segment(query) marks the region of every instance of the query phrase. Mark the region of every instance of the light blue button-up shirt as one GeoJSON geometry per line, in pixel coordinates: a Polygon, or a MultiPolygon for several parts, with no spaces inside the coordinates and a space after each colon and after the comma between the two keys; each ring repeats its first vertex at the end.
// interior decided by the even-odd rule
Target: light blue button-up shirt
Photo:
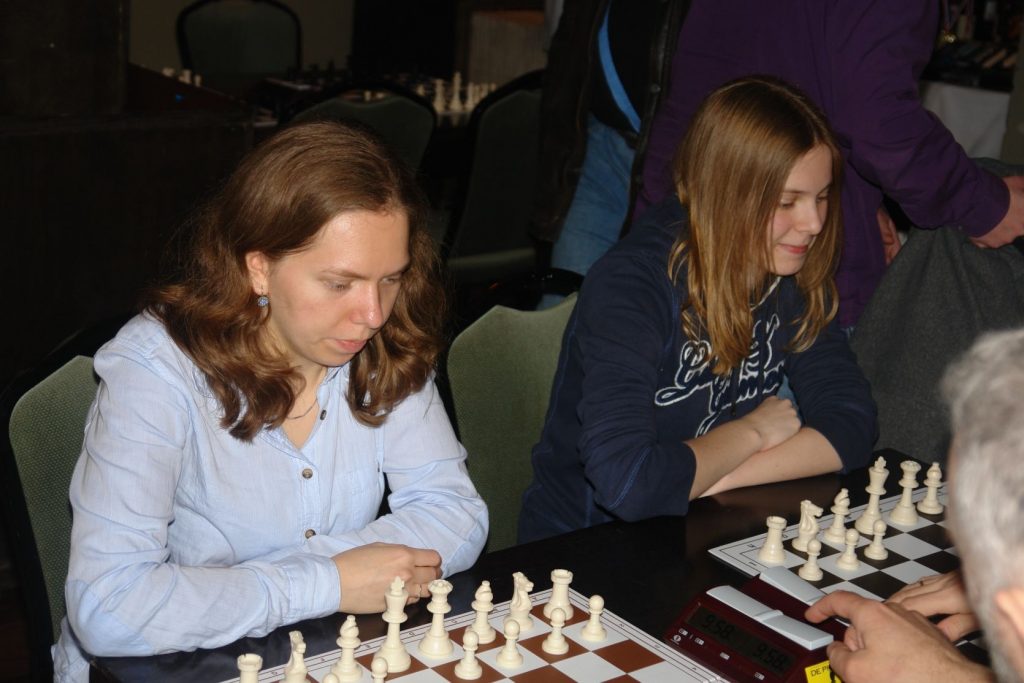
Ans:
{"type": "Polygon", "coordinates": [[[438,550],[445,575],[470,567],[484,546],[488,525],[486,508],[467,475],[464,450],[457,440],[432,382],[400,403],[379,428],[357,422],[346,402],[348,366],[331,370],[317,392],[321,414],[304,446],[296,448],[281,429],[263,430],[249,443],[235,439],[219,425],[221,409],[197,367],[172,341],[161,323],[145,315],[134,318],[95,356],[95,369],[102,381],[87,421],[83,449],[69,488],[74,520],[66,592],[68,615],[54,651],[56,681],[87,681],[87,667],[79,648],[100,656],[141,655],[216,647],[246,636],[261,636],[280,626],[337,612],[341,587],[332,555],[377,541],[438,550]],[[376,518],[388,479],[390,514],[376,518]]]}

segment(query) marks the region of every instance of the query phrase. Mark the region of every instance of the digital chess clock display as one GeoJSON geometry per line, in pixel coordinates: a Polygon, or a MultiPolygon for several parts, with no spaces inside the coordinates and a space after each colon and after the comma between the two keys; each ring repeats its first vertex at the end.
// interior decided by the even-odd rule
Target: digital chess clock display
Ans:
{"type": "Polygon", "coordinates": [[[700,604],[687,620],[689,625],[735,653],[752,660],[780,676],[784,675],[795,661],[791,655],[775,647],[729,620],[700,604]]]}

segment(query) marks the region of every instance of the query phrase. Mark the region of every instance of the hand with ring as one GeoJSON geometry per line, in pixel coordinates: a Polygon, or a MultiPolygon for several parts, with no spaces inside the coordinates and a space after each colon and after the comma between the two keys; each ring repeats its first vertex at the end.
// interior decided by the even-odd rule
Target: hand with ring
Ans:
{"type": "Polygon", "coordinates": [[[890,597],[887,602],[897,604],[928,617],[935,615],[947,615],[936,626],[953,642],[980,628],[978,621],[971,608],[965,591],[960,573],[955,571],[945,574],[927,577],[916,583],[908,585],[890,597]]]}

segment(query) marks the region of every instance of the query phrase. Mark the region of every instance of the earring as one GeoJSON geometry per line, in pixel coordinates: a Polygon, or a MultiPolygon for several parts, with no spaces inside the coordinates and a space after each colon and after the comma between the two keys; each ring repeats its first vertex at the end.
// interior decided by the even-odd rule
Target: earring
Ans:
{"type": "Polygon", "coordinates": [[[262,294],[258,296],[256,303],[258,307],[262,308],[266,308],[269,304],[269,298],[266,294],[262,294]]]}

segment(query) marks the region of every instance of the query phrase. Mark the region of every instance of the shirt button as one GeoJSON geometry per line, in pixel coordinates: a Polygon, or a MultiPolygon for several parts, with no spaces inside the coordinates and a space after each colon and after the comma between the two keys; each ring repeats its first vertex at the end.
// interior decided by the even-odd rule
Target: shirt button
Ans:
{"type": "Polygon", "coordinates": [[[316,532],[312,529],[307,529],[304,534],[306,539],[308,539],[316,535],[316,532]]]}
{"type": "Polygon", "coordinates": [[[304,479],[311,479],[313,475],[313,471],[309,468],[306,468],[302,470],[301,474],[304,479]]]}

